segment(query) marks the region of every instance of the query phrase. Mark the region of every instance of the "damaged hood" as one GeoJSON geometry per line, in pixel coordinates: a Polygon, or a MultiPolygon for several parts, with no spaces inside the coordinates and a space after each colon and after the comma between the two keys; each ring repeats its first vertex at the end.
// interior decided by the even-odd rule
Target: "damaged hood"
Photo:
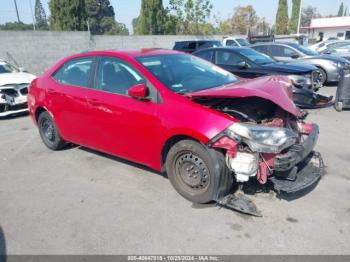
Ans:
{"type": "Polygon", "coordinates": [[[249,80],[245,80],[235,83],[219,87],[196,92],[185,93],[187,97],[194,98],[226,98],[255,97],[259,97],[270,101],[274,103],[284,110],[296,116],[296,117],[300,116],[300,110],[296,106],[293,101],[290,97],[288,93],[288,87],[290,83],[287,77],[279,76],[268,76],[249,80]]]}
{"type": "Polygon", "coordinates": [[[16,72],[14,73],[0,73],[0,89],[1,87],[1,86],[14,84],[14,85],[18,84],[31,83],[35,78],[35,76],[29,73],[23,72],[16,72]]]}

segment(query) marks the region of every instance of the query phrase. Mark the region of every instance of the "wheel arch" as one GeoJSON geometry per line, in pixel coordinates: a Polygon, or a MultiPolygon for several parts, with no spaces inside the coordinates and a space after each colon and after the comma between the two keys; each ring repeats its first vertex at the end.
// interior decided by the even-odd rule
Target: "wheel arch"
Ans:
{"type": "Polygon", "coordinates": [[[168,153],[172,146],[176,144],[178,142],[184,140],[191,140],[204,144],[205,142],[201,139],[192,135],[186,134],[175,134],[171,136],[165,141],[165,142],[162,147],[160,158],[160,167],[162,171],[164,171],[165,163],[168,153]]]}

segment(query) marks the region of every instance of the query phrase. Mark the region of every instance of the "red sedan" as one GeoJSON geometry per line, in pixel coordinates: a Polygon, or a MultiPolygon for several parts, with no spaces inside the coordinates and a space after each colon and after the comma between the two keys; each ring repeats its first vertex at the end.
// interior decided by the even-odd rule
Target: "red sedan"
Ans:
{"type": "Polygon", "coordinates": [[[121,157],[150,167],[158,171],[165,170],[174,188],[184,197],[193,202],[206,203],[214,200],[225,204],[234,184],[247,182],[253,179],[265,184],[268,179],[272,181],[277,191],[293,192],[314,184],[321,176],[322,162],[320,156],[313,151],[318,135],[318,125],[303,122],[304,116],[294,104],[291,98],[291,84],[287,78],[276,76],[247,80],[240,79],[232,74],[202,59],[175,51],[157,50],[141,50],[137,51],[103,51],[82,53],[65,58],[31,83],[28,98],[29,109],[32,119],[38,126],[41,137],[45,145],[52,150],[62,149],[69,142],[121,157]]]}

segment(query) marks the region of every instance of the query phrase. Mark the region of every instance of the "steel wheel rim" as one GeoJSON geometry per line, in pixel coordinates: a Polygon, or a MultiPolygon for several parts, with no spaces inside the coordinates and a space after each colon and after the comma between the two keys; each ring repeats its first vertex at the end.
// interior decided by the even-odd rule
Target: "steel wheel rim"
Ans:
{"type": "Polygon", "coordinates": [[[175,176],[177,180],[187,192],[192,193],[199,193],[206,190],[209,185],[210,181],[209,170],[207,166],[203,160],[197,155],[191,152],[181,152],[177,157],[175,161],[175,176]]]}
{"type": "Polygon", "coordinates": [[[48,119],[43,119],[41,123],[41,127],[42,133],[46,141],[52,144],[53,144],[56,138],[55,131],[55,129],[52,121],[48,119]]]}

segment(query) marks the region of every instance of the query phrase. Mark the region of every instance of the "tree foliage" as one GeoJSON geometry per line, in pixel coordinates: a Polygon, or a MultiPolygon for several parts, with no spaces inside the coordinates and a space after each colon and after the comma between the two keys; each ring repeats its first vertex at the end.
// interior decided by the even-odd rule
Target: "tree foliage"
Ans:
{"type": "Polygon", "coordinates": [[[312,17],[313,18],[318,18],[322,16],[318,13],[317,8],[316,8],[312,6],[307,6],[306,8],[302,8],[301,21],[301,26],[306,27],[306,26],[310,26],[312,17]]]}
{"type": "Polygon", "coordinates": [[[296,33],[298,30],[298,24],[300,11],[301,5],[301,0],[293,0],[292,3],[292,13],[290,21],[289,28],[292,33],[296,33]]]}
{"type": "Polygon", "coordinates": [[[50,19],[50,30],[59,31],[77,31],[86,30],[87,28],[86,18],[87,18],[85,6],[85,0],[49,0],[49,6],[51,14],[50,19]]]}
{"type": "Polygon", "coordinates": [[[338,12],[338,15],[336,16],[340,17],[344,16],[344,6],[343,1],[340,5],[338,12]]]}
{"type": "Polygon", "coordinates": [[[116,22],[115,19],[115,14],[113,6],[111,6],[109,0],[85,0],[87,21],[88,21],[91,33],[99,35],[106,34],[129,34],[128,30],[124,24],[116,22]]]}
{"type": "Polygon", "coordinates": [[[45,11],[40,0],[36,0],[35,3],[35,17],[36,29],[39,30],[48,30],[48,23],[45,11]]]}
{"type": "Polygon", "coordinates": [[[287,34],[289,33],[288,26],[289,19],[288,18],[288,4],[287,0],[279,0],[278,8],[276,16],[276,22],[275,26],[276,34],[287,34]]]}
{"type": "Polygon", "coordinates": [[[255,27],[257,25],[259,18],[257,17],[255,9],[250,5],[243,7],[239,6],[234,9],[234,14],[231,19],[231,24],[232,30],[234,34],[248,34],[248,31],[255,27]]]}
{"type": "Polygon", "coordinates": [[[158,35],[164,34],[166,30],[167,17],[167,13],[164,8],[162,0],[142,0],[140,14],[136,21],[134,21],[134,30],[136,34],[142,34],[147,35],[151,34],[158,35]]]}
{"type": "Polygon", "coordinates": [[[19,31],[28,30],[33,30],[33,25],[31,24],[25,24],[22,22],[7,22],[7,23],[0,25],[0,30],[21,30],[19,31]]]}

